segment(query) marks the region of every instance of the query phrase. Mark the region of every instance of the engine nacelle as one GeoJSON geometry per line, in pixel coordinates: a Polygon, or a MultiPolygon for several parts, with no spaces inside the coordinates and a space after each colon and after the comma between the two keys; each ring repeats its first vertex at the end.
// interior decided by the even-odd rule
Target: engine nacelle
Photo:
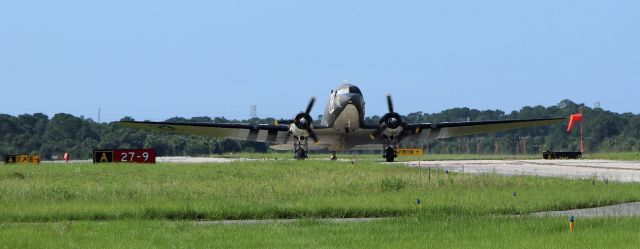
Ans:
{"type": "Polygon", "coordinates": [[[294,136],[299,137],[308,137],[309,135],[309,133],[307,129],[302,129],[298,128],[295,124],[291,124],[289,128],[289,130],[294,136]]]}
{"type": "Polygon", "coordinates": [[[393,112],[392,112],[385,114],[380,120],[380,130],[382,135],[390,138],[399,136],[402,132],[404,128],[404,124],[403,124],[401,116],[397,113],[393,112]]]}
{"type": "Polygon", "coordinates": [[[295,136],[300,137],[308,137],[311,135],[309,131],[313,129],[313,120],[309,114],[301,112],[295,116],[292,123],[291,123],[289,127],[289,131],[295,136]]]}

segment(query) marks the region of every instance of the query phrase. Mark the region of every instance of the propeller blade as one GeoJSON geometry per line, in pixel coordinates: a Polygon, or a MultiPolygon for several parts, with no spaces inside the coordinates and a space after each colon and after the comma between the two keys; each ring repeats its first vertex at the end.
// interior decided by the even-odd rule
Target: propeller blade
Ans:
{"type": "Polygon", "coordinates": [[[393,113],[394,112],[393,109],[393,105],[391,97],[391,95],[387,95],[387,101],[389,113],[393,113]]]}
{"type": "Polygon", "coordinates": [[[375,140],[378,134],[378,132],[372,132],[374,133],[369,134],[369,136],[371,140],[375,140]]]}
{"type": "Polygon", "coordinates": [[[307,129],[308,134],[309,132],[309,137],[313,139],[316,144],[319,140],[316,134],[313,130],[314,129],[308,128],[310,129],[307,129]]]}
{"type": "Polygon", "coordinates": [[[305,113],[308,114],[309,114],[312,109],[313,106],[315,102],[315,97],[312,97],[306,109],[305,113]]]}

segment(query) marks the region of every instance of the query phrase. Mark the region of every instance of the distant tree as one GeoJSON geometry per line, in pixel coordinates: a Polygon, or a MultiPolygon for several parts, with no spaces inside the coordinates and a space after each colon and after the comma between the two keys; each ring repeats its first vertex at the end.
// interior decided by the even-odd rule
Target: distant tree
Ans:
{"type": "MultiPolygon", "coordinates": [[[[62,113],[49,117],[41,113],[20,115],[16,117],[0,113],[0,154],[40,154],[45,160],[61,155],[65,152],[70,152],[73,158],[90,158],[93,149],[134,148],[155,148],[159,156],[201,155],[243,151],[252,152],[265,152],[270,151],[268,144],[255,142],[195,136],[188,136],[119,127],[112,123],[97,123],[90,119],[62,113]]],[[[556,105],[548,107],[538,106],[526,107],[508,114],[501,110],[481,110],[466,108],[454,108],[435,113],[414,112],[402,117],[404,121],[410,123],[422,123],[516,119],[563,117],[582,111],[584,115],[585,144],[588,152],[627,151],[640,151],[640,115],[629,113],[616,113],[597,108],[593,109],[569,100],[563,100],[556,105]]],[[[481,153],[494,153],[497,148],[502,153],[516,153],[523,145],[521,139],[527,139],[527,152],[546,150],[577,150],[579,146],[579,132],[566,133],[564,125],[555,125],[513,130],[433,141],[408,141],[402,145],[427,149],[432,153],[477,152],[478,146],[481,153]]],[[[172,122],[207,122],[230,123],[273,124],[276,118],[257,118],[246,120],[230,120],[223,117],[201,117],[188,118],[176,117],[166,120],[172,122]]],[[[380,115],[365,117],[365,122],[374,125],[378,123],[380,115]]],[[[121,121],[134,121],[133,117],[122,117],[121,121]]],[[[322,117],[320,115],[315,121],[318,125],[322,117]]]]}

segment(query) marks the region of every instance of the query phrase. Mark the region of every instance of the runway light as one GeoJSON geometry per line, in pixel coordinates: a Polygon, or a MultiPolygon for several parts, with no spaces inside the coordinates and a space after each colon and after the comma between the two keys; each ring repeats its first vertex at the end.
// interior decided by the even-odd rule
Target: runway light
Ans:
{"type": "Polygon", "coordinates": [[[513,197],[517,197],[517,192],[515,191],[513,191],[512,194],[513,197]]]}
{"type": "Polygon", "coordinates": [[[421,206],[421,202],[420,198],[417,198],[416,201],[416,206],[419,207],[421,206]]]}

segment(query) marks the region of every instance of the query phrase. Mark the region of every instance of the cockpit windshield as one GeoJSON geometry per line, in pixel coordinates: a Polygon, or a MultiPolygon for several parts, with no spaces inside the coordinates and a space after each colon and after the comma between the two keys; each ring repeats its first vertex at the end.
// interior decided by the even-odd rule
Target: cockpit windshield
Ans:
{"type": "Polygon", "coordinates": [[[342,88],[337,90],[337,94],[339,95],[346,94],[355,94],[362,95],[362,94],[359,88],[355,86],[346,86],[342,88]]]}
{"type": "Polygon", "coordinates": [[[349,87],[349,93],[357,94],[362,95],[362,94],[359,88],[354,86],[350,86],[352,87],[349,87]]]}

